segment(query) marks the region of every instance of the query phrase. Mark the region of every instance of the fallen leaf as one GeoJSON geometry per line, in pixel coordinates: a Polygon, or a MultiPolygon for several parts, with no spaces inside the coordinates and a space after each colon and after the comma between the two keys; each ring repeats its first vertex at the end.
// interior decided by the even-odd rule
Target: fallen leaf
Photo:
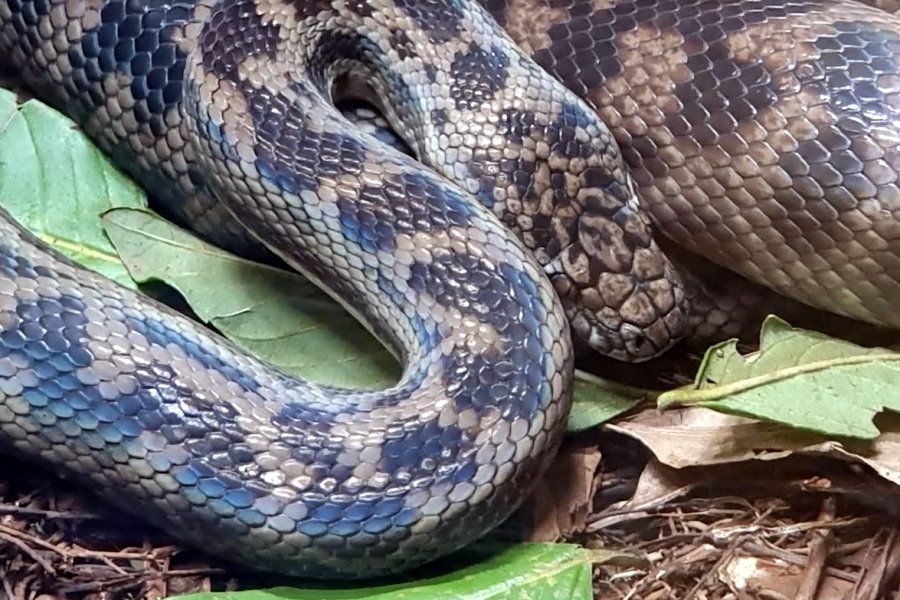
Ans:
{"type": "Polygon", "coordinates": [[[882,434],[869,442],[854,440],[824,440],[819,444],[803,450],[807,452],[824,454],[866,464],[882,477],[900,486],[900,415],[893,413],[886,413],[877,417],[876,422],[882,434]]]}
{"type": "Polygon", "coordinates": [[[659,406],[665,407],[677,404],[699,405],[730,413],[750,416],[832,436],[874,439],[880,433],[873,423],[874,416],[885,409],[900,410],[900,353],[880,348],[867,348],[810,331],[794,328],[776,317],[768,317],[762,328],[759,351],[746,355],[741,355],[734,340],[713,346],[707,352],[692,386],[664,392],[659,398],[659,406]]]}
{"type": "Polygon", "coordinates": [[[675,469],[664,464],[652,457],[648,462],[639,479],[634,495],[624,504],[624,508],[645,508],[662,505],[684,496],[694,489],[700,479],[699,475],[696,471],[675,469]]]}
{"type": "Polygon", "coordinates": [[[751,459],[771,460],[784,457],[794,451],[821,442],[823,438],[814,434],[796,430],[785,426],[718,412],[703,408],[690,407],[663,411],[652,409],[644,410],[629,418],[605,426],[609,429],[623,433],[639,440],[663,463],[675,468],[736,462],[751,459]]]}
{"type": "Polygon", "coordinates": [[[845,564],[851,564],[860,568],[862,574],[851,596],[852,600],[876,600],[884,597],[888,586],[892,581],[896,581],[897,574],[900,569],[900,536],[896,527],[885,527],[869,540],[868,544],[858,550],[853,555],[840,557],[840,563],[845,564]]]}
{"type": "MultiPolygon", "coordinates": [[[[720,581],[725,584],[739,597],[772,598],[793,598],[803,576],[803,567],[774,558],[750,556],[739,552],[719,566],[716,573],[720,581]]],[[[849,597],[853,589],[853,582],[825,573],[822,578],[815,599],[820,600],[841,600],[849,597]]]]}
{"type": "Polygon", "coordinates": [[[598,426],[630,410],[643,400],[655,398],[656,393],[652,391],[620,384],[576,369],[573,390],[574,400],[567,426],[569,432],[579,432],[598,426]]]}
{"type": "Polygon", "coordinates": [[[211,591],[212,587],[211,581],[209,575],[180,575],[167,577],[166,588],[166,597],[174,596],[179,594],[205,592],[211,591]]]}
{"type": "MultiPolygon", "coordinates": [[[[345,309],[301,275],[244,259],[217,248],[147,210],[115,208],[102,215],[103,227],[133,279],[140,283],[159,281],[176,288],[199,318],[245,349],[290,373],[325,384],[355,388],[383,388],[397,381],[400,375],[399,365],[382,344],[345,309]]],[[[574,400],[569,426],[574,432],[595,427],[629,410],[653,392],[617,384],[578,370],[573,391],[574,400]]]]}
{"type": "Polygon", "coordinates": [[[353,316],[301,275],[243,259],[204,242],[192,234],[147,211],[115,208],[102,216],[103,226],[131,275],[137,282],[162,281],[179,291],[201,320],[211,325],[242,347],[286,371],[324,384],[360,388],[386,387],[399,379],[400,371],[396,360],[353,316]]]}
{"type": "Polygon", "coordinates": [[[142,190],[119,172],[70,120],[42,103],[32,100],[19,105],[13,92],[0,89],[0,204],[24,227],[58,251],[85,266],[131,288],[136,287],[104,233],[99,221],[100,212],[116,206],[145,207],[147,201],[142,190]]]}
{"type": "Polygon", "coordinates": [[[900,414],[886,413],[878,416],[876,422],[882,433],[872,441],[850,438],[834,439],[780,425],[695,407],[662,411],[649,409],[605,427],[637,439],[648,448],[661,463],[677,469],[700,466],[733,463],[750,460],[772,461],[793,455],[826,456],[867,466],[887,481],[900,486],[900,414]]]}
{"type": "Polygon", "coordinates": [[[529,541],[552,542],[585,530],[586,524],[585,520],[591,513],[592,503],[598,482],[596,475],[601,459],[601,452],[593,442],[580,442],[572,440],[564,443],[553,463],[536,487],[526,506],[521,510],[530,516],[531,523],[529,541]]]}
{"type": "Polygon", "coordinates": [[[705,481],[708,473],[696,468],[675,469],[664,464],[652,456],[641,473],[632,497],[625,501],[614,504],[603,510],[588,527],[587,531],[598,531],[620,523],[631,521],[649,516],[653,510],[685,496],[695,489],[700,483],[705,481]]]}
{"type": "Polygon", "coordinates": [[[313,584],[304,588],[278,588],[240,592],[215,592],[180,596],[179,600],[350,600],[356,599],[379,600],[442,600],[590,600],[592,596],[591,575],[591,563],[605,561],[606,552],[589,550],[568,544],[521,544],[493,551],[475,549],[467,551],[467,557],[480,559],[475,563],[452,572],[398,584],[377,585],[370,587],[350,587],[343,589],[313,584]]]}

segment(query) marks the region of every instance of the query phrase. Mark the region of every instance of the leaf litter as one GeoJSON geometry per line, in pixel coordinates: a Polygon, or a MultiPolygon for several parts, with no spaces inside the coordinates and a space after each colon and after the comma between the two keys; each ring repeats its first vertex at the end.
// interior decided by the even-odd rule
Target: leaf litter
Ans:
{"type": "MultiPolygon", "coordinates": [[[[800,377],[818,377],[840,365],[804,368],[802,352],[785,351],[783,337],[811,335],[775,321],[776,351],[766,354],[777,375],[760,368],[768,345],[756,358],[742,357],[731,342],[711,349],[691,387],[671,391],[674,382],[689,382],[692,367],[665,370],[658,377],[670,394],[659,397],[661,405],[685,403],[700,405],[663,410],[653,406],[659,393],[578,374],[578,402],[560,458],[522,509],[492,537],[498,540],[561,540],[607,551],[596,556],[591,593],[597,598],[893,598],[900,582],[900,538],[897,534],[898,483],[900,479],[900,417],[881,408],[896,407],[892,384],[862,402],[860,411],[829,420],[836,404],[873,380],[867,375],[840,373],[844,380],[856,378],[857,383],[825,397],[806,394],[822,382],[796,384],[767,405],[773,385],[800,377]],[[801,412],[786,419],[779,408],[793,399],[801,412]],[[717,393],[710,385],[735,386],[738,395],[717,393]],[[744,392],[763,393],[763,403],[745,402],[744,392]],[[765,381],[745,383],[756,376],[765,381]]],[[[247,589],[292,583],[241,571],[178,545],[172,539],[111,509],[83,490],[10,457],[0,463],[0,598],[154,599],[185,593],[247,589]]],[[[103,269],[116,269],[104,240],[70,231],[64,236],[53,236],[54,224],[45,224],[44,238],[64,250],[81,250],[81,260],[101,259],[103,269]]],[[[72,185],[77,194],[100,187],[113,200],[130,188],[74,137],[62,137],[103,172],[102,185],[72,185]]],[[[24,116],[51,130],[58,116],[34,102],[24,116]]],[[[248,313],[225,306],[221,312],[199,317],[223,331],[222,319],[248,313]]],[[[646,386],[648,365],[618,368],[646,386]]],[[[845,343],[819,338],[812,344],[837,349],[837,359],[846,358],[845,343]]],[[[35,191],[46,194],[49,180],[38,171],[35,191]]],[[[256,331],[246,322],[237,324],[233,336],[256,331]]],[[[124,204],[142,213],[142,195],[124,204]]],[[[21,116],[6,105],[5,124],[21,116]]],[[[118,204],[100,204],[88,209],[99,213],[118,204]]],[[[359,385],[373,385],[371,373],[363,375],[359,385]]],[[[260,338],[247,335],[237,343],[258,343],[260,338]]],[[[868,369],[872,360],[851,359],[868,369]]],[[[886,363],[895,359],[878,349],[886,363]]],[[[610,366],[599,360],[589,367],[610,366]]],[[[286,370],[303,368],[289,363],[286,370]]]]}

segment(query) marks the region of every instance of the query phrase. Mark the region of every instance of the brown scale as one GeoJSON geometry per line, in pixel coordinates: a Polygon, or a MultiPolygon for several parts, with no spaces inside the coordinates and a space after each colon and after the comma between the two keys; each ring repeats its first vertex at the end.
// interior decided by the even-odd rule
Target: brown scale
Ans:
{"type": "MultiPolygon", "coordinates": [[[[637,181],[642,202],[660,231],[676,243],[664,243],[677,262],[683,263],[695,301],[695,335],[737,334],[739,321],[755,323],[776,304],[782,313],[811,320],[816,317],[758,287],[680,249],[685,248],[785,296],[828,311],[882,325],[900,328],[900,315],[892,308],[900,304],[900,151],[900,20],[888,13],[846,0],[786,3],[781,0],[705,2],[690,1],[653,3],[607,0],[483,0],[486,7],[529,54],[593,106],[613,132],[637,181]]],[[[896,8],[890,0],[872,0],[884,9],[896,8]]]]}

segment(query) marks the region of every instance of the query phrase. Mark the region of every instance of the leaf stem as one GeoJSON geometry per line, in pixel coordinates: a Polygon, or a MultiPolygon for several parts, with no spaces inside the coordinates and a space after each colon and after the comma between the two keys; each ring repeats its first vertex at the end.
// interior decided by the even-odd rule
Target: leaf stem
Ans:
{"type": "Polygon", "coordinates": [[[785,368],[777,371],[723,385],[715,385],[708,388],[684,387],[665,392],[658,397],[658,408],[667,408],[677,404],[696,404],[718,400],[724,397],[742,392],[752,388],[804,374],[834,367],[845,366],[869,362],[888,361],[900,361],[900,354],[890,353],[882,354],[866,354],[810,363],[785,368]]]}

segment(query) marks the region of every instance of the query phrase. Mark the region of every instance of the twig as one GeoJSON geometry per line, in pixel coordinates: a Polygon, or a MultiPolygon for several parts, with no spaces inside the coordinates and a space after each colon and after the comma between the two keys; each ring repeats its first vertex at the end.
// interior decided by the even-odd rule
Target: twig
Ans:
{"type": "Polygon", "coordinates": [[[837,519],[826,522],[817,521],[796,523],[774,527],[769,527],[753,524],[720,529],[715,532],[715,536],[721,541],[737,535],[748,535],[753,534],[767,538],[778,537],[801,533],[812,530],[816,531],[826,529],[831,530],[852,527],[867,523],[871,520],[867,517],[853,517],[855,518],[837,519]]]}
{"type": "MultiPolygon", "coordinates": [[[[842,543],[833,548],[832,553],[832,557],[837,557],[841,558],[854,553],[864,548],[870,544],[870,538],[859,540],[852,542],[848,542],[842,543]]],[[[803,553],[804,549],[798,549],[798,553],[803,553]]]]}
{"type": "Polygon", "coordinates": [[[79,546],[74,546],[69,551],[68,549],[67,554],[78,557],[96,558],[120,574],[125,575],[127,572],[116,564],[104,552],[96,552],[85,549],[79,546]]]}
{"type": "Polygon", "coordinates": [[[56,574],[54,567],[27,544],[22,540],[14,536],[1,532],[0,533],[0,538],[8,543],[12,544],[17,547],[23,552],[31,558],[47,572],[52,575],[56,574]]]}
{"type": "Polygon", "coordinates": [[[100,515],[89,513],[85,513],[65,512],[27,508],[9,504],[0,504],[0,514],[7,514],[29,518],[63,519],[84,520],[90,520],[99,519],[100,515]]]}
{"type": "Polygon", "coordinates": [[[135,587],[144,583],[145,579],[141,573],[132,573],[123,576],[105,579],[101,581],[93,581],[82,583],[78,583],[66,586],[60,589],[62,593],[67,594],[119,590],[135,587]]]}
{"type": "MultiPolygon", "coordinates": [[[[147,553],[121,551],[117,552],[110,552],[94,551],[77,546],[68,549],[52,543],[11,527],[0,525],[0,538],[14,538],[18,540],[23,540],[40,547],[53,552],[66,559],[79,558],[92,558],[100,561],[123,576],[129,573],[113,562],[115,558],[121,559],[155,561],[155,557],[147,553]]],[[[30,557],[34,555],[29,553],[30,557]]]]}
{"type": "MultiPolygon", "coordinates": [[[[795,595],[796,600],[813,600],[820,583],[824,566],[829,554],[831,544],[834,536],[831,528],[816,528],[812,533],[813,539],[810,545],[809,557],[799,585],[795,595]]],[[[822,503],[818,519],[819,524],[829,523],[834,521],[836,514],[836,502],[834,496],[828,496],[822,503]]]]}
{"type": "MultiPolygon", "coordinates": [[[[803,566],[807,563],[807,559],[791,552],[777,547],[772,547],[752,541],[746,541],[742,547],[747,553],[754,556],[778,559],[794,565],[803,566]]],[[[825,568],[828,575],[852,583],[856,583],[859,578],[851,575],[839,569],[830,566],[825,568]]]]}
{"type": "Polygon", "coordinates": [[[860,591],[867,576],[870,569],[869,565],[870,565],[875,548],[878,540],[881,535],[882,531],[879,531],[870,537],[863,559],[863,569],[862,573],[855,583],[851,597],[855,599],[860,597],[860,591]]]}
{"type": "Polygon", "coordinates": [[[20,530],[6,526],[0,524],[0,535],[4,535],[28,542],[40,547],[54,552],[64,557],[67,556],[66,552],[55,545],[20,530]]]}
{"type": "Polygon", "coordinates": [[[896,529],[892,529],[892,539],[888,545],[888,555],[886,563],[884,579],[885,582],[889,582],[893,580],[900,568],[900,536],[896,536],[896,529]]]}
{"type": "Polygon", "coordinates": [[[7,600],[14,600],[13,590],[8,580],[6,571],[5,569],[0,571],[0,581],[2,581],[3,589],[5,595],[7,600]]]}
{"type": "MultiPolygon", "coordinates": [[[[685,600],[689,600],[694,597],[704,584],[717,572],[720,567],[732,558],[737,550],[742,544],[743,540],[743,536],[739,534],[733,537],[727,548],[716,562],[700,579],[685,597],[685,600]]],[[[770,516],[775,507],[771,507],[756,516],[750,524],[751,528],[757,526],[770,516]]],[[[702,537],[706,537],[711,534],[706,533],[702,537]]]]}
{"type": "Polygon", "coordinates": [[[719,568],[733,557],[737,549],[741,544],[741,539],[736,537],[715,563],[695,584],[685,597],[685,600],[691,600],[699,592],[706,582],[712,578],[717,572],[719,568]]]}
{"type": "Polygon", "coordinates": [[[892,574],[888,572],[889,564],[896,568],[897,556],[897,530],[893,528],[888,532],[883,548],[872,566],[869,566],[867,560],[867,567],[857,586],[853,598],[861,600],[872,599],[879,597],[879,593],[892,574]]]}
{"type": "Polygon", "coordinates": [[[163,572],[136,572],[113,578],[97,581],[73,584],[68,586],[63,590],[67,593],[78,593],[102,591],[107,591],[113,589],[124,589],[143,584],[150,580],[165,579],[182,576],[224,574],[224,569],[210,567],[206,568],[182,569],[163,572]]]}

